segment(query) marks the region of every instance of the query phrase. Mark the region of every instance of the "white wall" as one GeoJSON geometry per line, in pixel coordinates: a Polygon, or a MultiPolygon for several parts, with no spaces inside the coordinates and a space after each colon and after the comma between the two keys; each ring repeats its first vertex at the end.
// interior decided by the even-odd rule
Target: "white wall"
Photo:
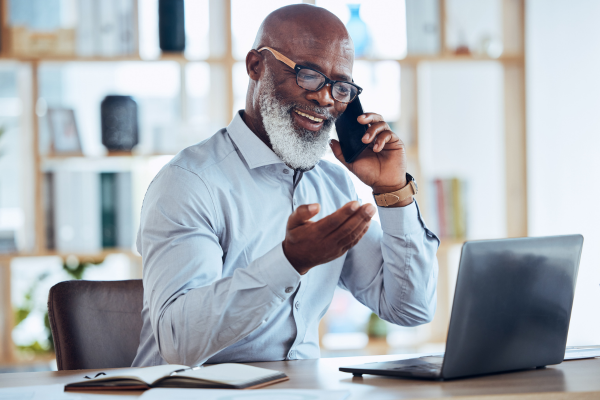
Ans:
{"type": "Polygon", "coordinates": [[[529,235],[533,236],[581,233],[585,238],[568,341],[569,345],[600,344],[600,158],[598,154],[600,149],[600,23],[600,0],[528,0],[526,12],[528,163],[528,183],[529,235]]]}
{"type": "Polygon", "coordinates": [[[503,70],[498,62],[449,62],[423,63],[419,68],[419,93],[420,157],[423,174],[427,179],[456,177],[465,180],[468,186],[466,203],[467,213],[467,235],[469,239],[486,239],[506,237],[505,169],[503,86],[503,70]]]}

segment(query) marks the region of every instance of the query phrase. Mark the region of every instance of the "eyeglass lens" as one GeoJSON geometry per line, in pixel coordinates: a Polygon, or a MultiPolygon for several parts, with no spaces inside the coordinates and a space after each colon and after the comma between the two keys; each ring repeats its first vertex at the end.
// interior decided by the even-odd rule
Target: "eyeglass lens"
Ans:
{"type": "MultiPolygon", "coordinates": [[[[315,71],[307,69],[300,69],[297,74],[297,84],[304,89],[312,91],[317,91],[325,84],[325,77],[315,71]]],[[[336,82],[332,87],[331,94],[338,101],[348,103],[352,101],[356,96],[358,91],[356,87],[348,83],[340,82],[336,82]]]]}

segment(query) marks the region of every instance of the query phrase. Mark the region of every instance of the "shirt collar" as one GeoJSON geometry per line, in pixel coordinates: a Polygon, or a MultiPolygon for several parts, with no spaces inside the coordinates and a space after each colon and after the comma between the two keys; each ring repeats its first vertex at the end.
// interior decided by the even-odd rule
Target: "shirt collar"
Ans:
{"type": "Polygon", "coordinates": [[[250,130],[242,118],[241,113],[244,110],[240,110],[235,115],[233,119],[226,129],[234,143],[241,153],[249,167],[251,169],[268,165],[282,163],[282,161],[264,142],[257,137],[255,133],[250,130]]]}

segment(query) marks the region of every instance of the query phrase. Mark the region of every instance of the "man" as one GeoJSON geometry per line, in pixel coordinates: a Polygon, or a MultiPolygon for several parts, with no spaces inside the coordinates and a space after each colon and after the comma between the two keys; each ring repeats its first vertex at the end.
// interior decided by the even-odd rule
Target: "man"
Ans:
{"type": "MultiPolygon", "coordinates": [[[[412,195],[387,207],[378,207],[383,227],[369,221],[376,211],[372,204],[360,205],[347,172],[332,163],[321,161],[329,142],[329,132],[357,88],[352,84],[353,44],[342,22],[327,10],[308,5],[294,5],[275,10],[264,21],[246,61],[249,83],[245,110],[239,112],[228,127],[207,140],[182,151],[154,178],[144,200],[137,246],[144,260],[144,298],[142,339],[133,366],[146,366],[170,363],[193,365],[207,363],[319,358],[318,326],[338,285],[346,289],[385,320],[407,327],[430,321],[435,311],[437,271],[435,253],[440,242],[425,226],[412,195]]],[[[390,193],[408,187],[404,146],[378,114],[366,113],[357,120],[370,125],[363,141],[372,145],[352,164],[345,163],[337,140],[330,145],[337,158],[377,194],[390,193]]]]}

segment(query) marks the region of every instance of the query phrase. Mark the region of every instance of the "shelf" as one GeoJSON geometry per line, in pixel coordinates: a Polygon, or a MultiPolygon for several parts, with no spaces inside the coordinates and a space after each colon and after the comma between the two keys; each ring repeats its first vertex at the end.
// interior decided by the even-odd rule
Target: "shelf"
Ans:
{"type": "MultiPolygon", "coordinates": [[[[230,63],[244,62],[244,60],[229,58],[188,59],[182,54],[175,53],[171,54],[166,53],[155,59],[143,59],[138,55],[111,57],[89,57],[67,56],[47,56],[33,57],[4,55],[0,55],[0,61],[33,62],[39,63],[46,62],[81,62],[85,63],[112,62],[156,62],[173,61],[182,64],[202,62],[207,63],[230,63]]],[[[387,61],[395,61],[401,64],[414,64],[422,62],[480,62],[491,61],[505,63],[524,63],[524,56],[520,54],[504,55],[497,58],[493,58],[488,56],[473,55],[458,55],[452,54],[440,55],[410,55],[401,59],[359,57],[356,61],[378,62],[387,61]]]]}
{"type": "MultiPolygon", "coordinates": [[[[4,61],[31,62],[111,62],[134,61],[146,61],[135,55],[130,56],[108,57],[88,57],[66,56],[54,56],[50,55],[46,56],[25,56],[1,55],[0,60],[4,61]]],[[[147,60],[151,62],[155,60],[147,60]]]]}
{"type": "Polygon", "coordinates": [[[108,159],[126,158],[133,159],[144,159],[156,157],[161,157],[168,156],[172,157],[176,154],[157,153],[147,154],[143,154],[128,152],[109,152],[105,155],[97,156],[88,156],[81,154],[53,154],[43,155],[40,157],[44,160],[56,160],[79,159],[91,160],[108,159]]]}
{"type": "Polygon", "coordinates": [[[126,172],[131,171],[137,161],[146,161],[157,158],[166,157],[174,157],[174,154],[158,154],[146,155],[124,154],[111,154],[104,156],[64,156],[56,155],[41,157],[41,171],[48,172],[59,170],[98,171],[105,172],[126,172]]]}
{"type": "Polygon", "coordinates": [[[9,261],[14,258],[41,257],[60,257],[64,259],[69,256],[73,255],[83,262],[100,262],[108,256],[114,254],[123,254],[132,257],[141,257],[138,253],[128,249],[112,248],[110,249],[105,249],[97,253],[75,253],[50,251],[38,252],[9,253],[5,254],[0,254],[0,263],[3,261],[9,261]]]}
{"type": "MultiPolygon", "coordinates": [[[[413,64],[421,62],[491,62],[489,61],[507,63],[524,63],[524,55],[504,55],[497,58],[493,58],[488,56],[470,55],[459,55],[449,54],[447,55],[436,55],[408,56],[404,59],[396,60],[400,63],[413,64]]],[[[378,60],[364,59],[367,61],[385,61],[383,60],[378,60]]]]}
{"type": "Polygon", "coordinates": [[[45,62],[66,63],[82,62],[83,63],[99,63],[122,62],[158,62],[173,61],[181,64],[201,62],[216,63],[230,63],[244,60],[235,60],[231,58],[218,58],[196,59],[188,59],[182,54],[175,53],[171,54],[166,53],[155,59],[144,59],[137,55],[110,57],[80,57],[75,55],[71,56],[57,56],[53,55],[41,56],[24,56],[0,55],[0,61],[11,61],[29,63],[41,63],[45,62]]]}

